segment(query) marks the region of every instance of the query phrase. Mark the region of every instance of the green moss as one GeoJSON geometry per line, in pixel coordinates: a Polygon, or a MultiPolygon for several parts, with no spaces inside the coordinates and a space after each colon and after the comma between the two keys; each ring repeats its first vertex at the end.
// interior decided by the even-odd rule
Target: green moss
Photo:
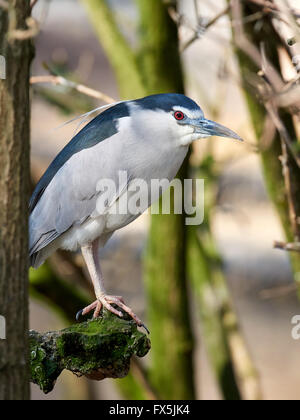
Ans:
{"type": "Polygon", "coordinates": [[[53,385],[56,379],[60,374],[63,370],[60,365],[56,354],[49,351],[52,345],[51,337],[47,337],[47,339],[43,340],[41,335],[34,331],[30,331],[30,355],[31,377],[31,381],[39,385],[42,391],[46,393],[53,389],[53,385]]]}
{"type": "Polygon", "coordinates": [[[61,331],[47,333],[42,335],[34,331],[30,331],[31,371],[31,381],[37,384],[46,393],[52,391],[57,378],[65,368],[74,373],[100,379],[107,377],[116,378],[123,378],[129,373],[130,360],[133,355],[144,357],[150,349],[150,342],[144,333],[138,331],[135,322],[131,320],[118,318],[105,310],[102,318],[75,325],[61,331]]]}

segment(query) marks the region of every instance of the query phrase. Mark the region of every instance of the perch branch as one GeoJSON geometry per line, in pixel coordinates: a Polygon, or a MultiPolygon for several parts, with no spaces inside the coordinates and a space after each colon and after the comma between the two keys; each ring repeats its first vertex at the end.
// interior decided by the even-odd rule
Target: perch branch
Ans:
{"type": "MultiPolygon", "coordinates": [[[[30,270],[30,286],[31,293],[35,298],[40,299],[49,304],[53,310],[59,314],[64,319],[72,323],[74,322],[74,314],[83,307],[87,306],[90,302],[90,300],[79,292],[74,286],[69,285],[66,281],[61,279],[54,271],[52,265],[50,267],[49,263],[46,263],[37,270],[30,270]]],[[[143,389],[147,398],[151,400],[158,398],[156,392],[150,384],[147,372],[139,362],[136,356],[133,356],[131,360],[131,372],[132,376],[136,381],[138,386],[143,389]]],[[[60,263],[56,261],[55,264],[55,270],[60,263]]],[[[75,265],[70,259],[70,264],[75,265]]]]}
{"type": "Polygon", "coordinates": [[[150,341],[145,334],[137,330],[136,324],[125,316],[121,319],[105,310],[103,317],[98,319],[75,325],[60,331],[41,334],[30,330],[31,381],[39,386],[44,393],[48,393],[53,390],[56,380],[64,369],[68,370],[79,376],[85,376],[93,380],[102,380],[106,378],[124,378],[129,372],[131,356],[145,357],[150,348],[150,341]]]}

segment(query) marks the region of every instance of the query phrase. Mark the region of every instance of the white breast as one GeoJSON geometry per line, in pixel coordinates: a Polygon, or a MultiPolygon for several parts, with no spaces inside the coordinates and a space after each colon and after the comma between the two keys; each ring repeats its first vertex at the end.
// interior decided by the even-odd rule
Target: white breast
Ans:
{"type": "MultiPolygon", "coordinates": [[[[141,179],[145,181],[151,192],[150,185],[152,179],[168,179],[170,182],[176,175],[188,151],[188,146],[181,146],[176,136],[176,132],[173,132],[166,124],[166,117],[164,113],[160,116],[158,112],[151,113],[147,110],[144,116],[144,112],[139,112],[139,118],[124,118],[120,120],[119,131],[119,144],[111,142],[110,145],[118,148],[117,161],[114,152],[111,153],[111,158],[107,162],[109,167],[111,164],[110,172],[112,168],[119,168],[122,170],[127,170],[130,177],[130,186],[137,179],[141,179]],[[121,160],[119,156],[121,153],[121,160]]],[[[126,214],[115,214],[111,211],[106,211],[105,214],[99,214],[96,209],[89,218],[81,224],[72,227],[58,239],[58,247],[70,250],[75,250],[100,237],[105,242],[107,236],[111,235],[112,232],[125,226],[139,216],[139,214],[133,214],[128,211],[126,214]]],[[[126,188],[114,204],[120,204],[127,194],[126,188]]],[[[96,148],[100,150],[104,146],[100,143],[94,150],[88,150],[84,153],[91,153],[95,154],[96,148]]],[[[148,205],[152,204],[150,195],[148,198],[148,205]]],[[[105,149],[107,154],[109,149],[105,149]]]]}

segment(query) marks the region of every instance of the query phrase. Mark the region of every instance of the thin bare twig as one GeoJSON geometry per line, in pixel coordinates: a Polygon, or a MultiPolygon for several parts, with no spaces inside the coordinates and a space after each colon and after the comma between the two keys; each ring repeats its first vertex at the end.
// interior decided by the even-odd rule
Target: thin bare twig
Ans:
{"type": "MultiPolygon", "coordinates": [[[[255,45],[251,43],[245,34],[243,26],[245,22],[242,15],[240,1],[238,0],[233,0],[231,4],[233,20],[235,24],[235,30],[236,34],[234,39],[235,43],[253,62],[257,67],[263,69],[259,74],[265,78],[272,89],[269,89],[268,94],[269,99],[273,99],[279,107],[288,107],[296,105],[299,101],[300,95],[299,91],[300,87],[296,83],[290,84],[285,84],[280,75],[273,65],[268,60],[264,51],[264,48],[261,48],[261,52],[255,45]]],[[[263,99],[268,100],[265,96],[263,99]]]]}
{"type": "Polygon", "coordinates": [[[300,103],[300,85],[298,82],[300,79],[300,74],[298,74],[293,80],[288,82],[282,90],[274,95],[273,98],[276,102],[276,103],[279,107],[284,108],[292,107],[300,103]]]}
{"type": "MultiPolygon", "coordinates": [[[[298,43],[299,41],[300,43],[300,29],[296,19],[295,15],[291,9],[286,1],[287,0],[277,0],[278,6],[279,11],[284,15],[286,20],[287,20],[288,25],[290,26],[294,33],[294,37],[298,43]]],[[[298,18],[300,18],[300,14],[299,13],[298,18]]]]}
{"type": "Polygon", "coordinates": [[[263,129],[259,144],[259,152],[263,152],[267,150],[269,150],[275,139],[276,133],[276,128],[272,119],[270,115],[268,113],[265,118],[263,129]]]}
{"type": "Polygon", "coordinates": [[[189,46],[190,46],[203,35],[205,31],[206,31],[212,26],[222,17],[227,14],[229,10],[229,6],[222,11],[213,18],[206,24],[201,26],[201,22],[199,18],[198,19],[199,24],[197,29],[195,31],[194,29],[194,34],[191,38],[191,39],[186,42],[181,49],[181,52],[185,51],[189,46]]]}
{"type": "MultiPolygon", "coordinates": [[[[231,5],[232,14],[233,18],[236,23],[235,30],[235,35],[234,40],[236,45],[240,49],[256,64],[258,68],[262,68],[262,57],[260,52],[258,48],[250,42],[244,32],[242,15],[241,4],[239,0],[232,0],[231,5]]],[[[269,82],[272,86],[275,92],[281,91],[284,87],[284,83],[281,77],[278,72],[270,62],[265,58],[265,74],[269,82]]]]}
{"type": "MultiPolygon", "coordinates": [[[[298,78],[299,80],[300,75],[298,75],[294,80],[287,83],[284,86],[279,92],[274,92],[275,88],[273,86],[273,92],[271,89],[269,99],[271,100],[275,100],[277,106],[282,107],[289,107],[294,106],[300,103],[300,85],[297,84],[298,78]]],[[[268,74],[268,61],[266,56],[265,47],[264,43],[261,43],[260,47],[261,55],[261,70],[260,75],[264,76],[268,74]]]]}
{"type": "Polygon", "coordinates": [[[195,30],[193,25],[192,24],[187,18],[185,15],[179,13],[175,7],[169,5],[168,10],[169,15],[174,22],[178,27],[184,26],[192,30],[193,31],[195,30]]]}
{"type": "Polygon", "coordinates": [[[266,0],[246,0],[249,2],[254,3],[268,9],[273,10],[278,10],[276,6],[272,1],[266,0]]]}
{"type": "Polygon", "coordinates": [[[227,7],[213,18],[205,25],[205,30],[206,30],[216,23],[220,18],[226,15],[229,11],[230,7],[228,5],[227,7]]]}
{"type": "MultiPolygon", "coordinates": [[[[243,17],[243,23],[249,23],[257,21],[263,18],[266,14],[266,12],[264,11],[259,11],[257,12],[247,16],[243,17]]],[[[234,21],[231,23],[234,25],[237,23],[234,21]]]]}
{"type": "Polygon", "coordinates": [[[103,101],[109,104],[115,102],[115,100],[109,96],[97,90],[95,90],[85,85],[74,82],[67,79],[62,76],[52,75],[44,75],[40,76],[33,76],[29,79],[31,84],[45,83],[49,83],[51,84],[64,86],[70,89],[73,89],[81,93],[86,95],[103,101]]]}
{"type": "MultiPolygon", "coordinates": [[[[267,0],[243,0],[255,4],[262,7],[267,11],[277,12],[281,12],[282,11],[280,7],[271,1],[267,0]]],[[[293,9],[289,8],[294,17],[298,18],[296,19],[300,18],[300,11],[293,9]]]]}
{"type": "Polygon", "coordinates": [[[288,243],[283,242],[279,241],[275,241],[274,244],[274,248],[283,250],[287,251],[291,251],[300,252],[300,242],[288,243]]]}
{"type": "Polygon", "coordinates": [[[273,121],[282,139],[289,149],[299,168],[300,168],[300,159],[294,150],[292,142],[286,128],[280,119],[279,114],[274,102],[271,99],[272,95],[276,95],[284,90],[285,85],[279,73],[268,60],[265,53],[263,45],[261,45],[261,52],[250,42],[244,32],[242,21],[242,14],[241,5],[239,0],[232,0],[231,5],[233,18],[237,21],[235,37],[235,44],[262,70],[258,73],[262,76],[263,86],[258,86],[260,89],[258,93],[260,94],[264,102],[266,109],[273,121]],[[260,92],[263,87],[264,92],[260,92]]]}
{"type": "Polygon", "coordinates": [[[266,74],[267,70],[267,65],[263,63],[263,56],[261,56],[262,62],[262,68],[256,73],[249,73],[247,76],[247,81],[251,87],[257,94],[258,92],[260,98],[263,103],[270,101],[279,108],[289,108],[289,111],[293,114],[299,114],[300,108],[300,86],[298,82],[300,78],[300,74],[293,79],[283,85],[282,89],[276,92],[271,85],[266,74]]]}
{"type": "Polygon", "coordinates": [[[296,153],[293,146],[293,143],[286,128],[280,118],[278,111],[275,106],[273,106],[271,102],[266,102],[268,103],[265,103],[266,110],[267,110],[275,125],[281,137],[281,138],[287,146],[297,165],[300,169],[300,158],[296,153]]]}
{"type": "Polygon", "coordinates": [[[194,0],[194,6],[195,12],[197,19],[198,23],[200,23],[201,22],[200,13],[198,0],[194,0]]]}
{"type": "Polygon", "coordinates": [[[293,191],[291,176],[291,171],[289,165],[289,157],[287,149],[287,145],[281,135],[282,152],[282,156],[279,158],[282,164],[284,180],[285,182],[285,188],[288,202],[289,216],[293,234],[296,241],[300,241],[300,227],[298,224],[298,219],[295,198],[293,191]]]}
{"type": "Polygon", "coordinates": [[[271,288],[260,291],[259,296],[261,299],[266,300],[279,298],[284,297],[288,295],[297,291],[297,287],[296,283],[292,283],[292,284],[281,286],[271,288]]]}

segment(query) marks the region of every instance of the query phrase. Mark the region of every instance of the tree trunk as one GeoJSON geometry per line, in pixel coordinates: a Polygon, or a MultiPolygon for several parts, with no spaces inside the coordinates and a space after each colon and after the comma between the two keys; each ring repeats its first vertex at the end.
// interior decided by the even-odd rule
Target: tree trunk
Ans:
{"type": "Polygon", "coordinates": [[[10,31],[16,29],[26,29],[25,21],[30,13],[30,2],[26,0],[10,0],[8,10],[0,6],[0,54],[5,57],[7,71],[5,80],[0,80],[0,192],[0,304],[0,313],[6,320],[6,340],[0,340],[0,400],[29,400],[28,337],[28,225],[29,171],[29,126],[30,122],[29,89],[29,71],[32,54],[30,40],[15,40],[8,36],[10,31]]]}
{"type": "MultiPolygon", "coordinates": [[[[151,355],[152,359],[149,376],[156,391],[162,399],[191,399],[195,398],[192,355],[193,343],[188,309],[189,305],[187,290],[186,265],[186,243],[185,214],[173,214],[172,206],[170,215],[152,215],[147,251],[145,258],[145,280],[148,302],[148,314],[151,333],[152,351],[151,355]]],[[[172,92],[183,93],[184,89],[182,71],[180,59],[177,27],[170,17],[166,6],[163,1],[151,0],[138,0],[141,18],[140,35],[141,48],[138,56],[142,74],[149,94],[172,92]]],[[[188,157],[177,176],[183,181],[188,176],[188,157]]],[[[171,201],[176,200],[172,191],[171,201]]]]}

